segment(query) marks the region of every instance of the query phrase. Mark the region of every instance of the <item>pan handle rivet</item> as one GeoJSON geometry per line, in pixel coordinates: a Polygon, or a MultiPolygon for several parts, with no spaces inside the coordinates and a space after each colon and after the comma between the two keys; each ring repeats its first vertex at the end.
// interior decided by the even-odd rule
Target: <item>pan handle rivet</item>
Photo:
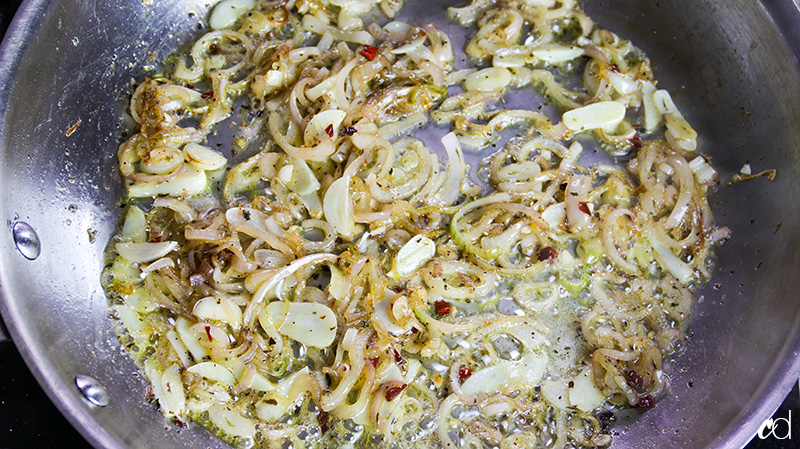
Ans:
{"type": "Polygon", "coordinates": [[[96,406],[101,407],[106,407],[109,403],[109,398],[105,389],[98,381],[91,377],[83,375],[77,375],[75,378],[75,383],[78,389],[87,401],[96,406]]]}
{"type": "Polygon", "coordinates": [[[24,222],[16,222],[12,230],[15,244],[20,253],[26,258],[30,260],[34,260],[40,255],[41,247],[39,237],[35,230],[28,224],[24,222]]]}

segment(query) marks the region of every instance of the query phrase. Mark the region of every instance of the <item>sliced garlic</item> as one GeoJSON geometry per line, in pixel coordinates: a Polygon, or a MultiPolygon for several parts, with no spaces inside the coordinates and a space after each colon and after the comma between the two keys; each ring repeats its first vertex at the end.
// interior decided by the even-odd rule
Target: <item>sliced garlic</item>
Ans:
{"type": "Polygon", "coordinates": [[[181,380],[181,374],[178,365],[173,365],[165,370],[161,378],[161,383],[162,401],[160,401],[162,408],[166,410],[168,415],[181,416],[186,406],[186,397],[183,384],[181,380]]]}
{"type": "Polygon", "coordinates": [[[255,0],[223,0],[216,5],[213,10],[209,19],[209,24],[212,29],[217,30],[232,26],[243,14],[252,9],[255,4],[255,0]]]}
{"type": "Polygon", "coordinates": [[[559,203],[555,203],[548,206],[541,214],[542,219],[547,222],[551,229],[556,230],[560,229],[565,222],[566,214],[565,204],[563,202],[559,203]]]}
{"type": "Polygon", "coordinates": [[[353,209],[353,204],[349,189],[350,177],[344,176],[334,181],[329,187],[325,194],[323,201],[323,212],[326,219],[334,228],[339,234],[348,239],[352,238],[355,233],[355,219],[353,209]]]}
{"type": "Polygon", "coordinates": [[[567,383],[563,380],[545,380],[542,384],[540,390],[545,400],[550,404],[562,411],[567,412],[570,405],[568,393],[568,388],[567,383]]]}
{"type": "Polygon", "coordinates": [[[176,241],[165,241],[163,242],[137,242],[119,243],[115,244],[115,248],[120,256],[127,260],[140,263],[149,262],[165,256],[179,245],[176,241]]]}
{"type": "Polygon", "coordinates": [[[214,297],[213,295],[199,300],[194,305],[192,313],[197,317],[210,320],[222,321],[230,324],[237,328],[242,324],[242,313],[241,308],[225,296],[214,297]]]}
{"type": "Polygon", "coordinates": [[[532,52],[534,57],[544,62],[551,64],[557,64],[573,60],[583,55],[584,51],[582,48],[557,44],[546,44],[536,48],[532,52]]]}
{"type": "Polygon", "coordinates": [[[227,164],[227,159],[221,154],[207,147],[193,143],[187,143],[183,149],[184,156],[187,161],[198,169],[205,170],[216,170],[223,167],[227,164]]]}
{"type": "Polygon", "coordinates": [[[324,348],[329,346],[335,338],[338,325],[335,313],[325,305],[317,303],[300,303],[275,301],[269,304],[267,308],[273,323],[280,333],[307,346],[319,348],[324,348]]]}
{"type": "Polygon", "coordinates": [[[241,223],[250,225],[266,232],[266,221],[268,216],[262,212],[256,209],[245,207],[234,207],[226,210],[226,219],[229,224],[234,224],[241,223]]]}
{"type": "Polygon", "coordinates": [[[573,379],[572,387],[569,388],[569,402],[580,410],[587,413],[593,410],[605,402],[606,398],[596,386],[594,382],[592,373],[590,368],[584,370],[573,379]]]}
{"type": "Polygon", "coordinates": [[[213,362],[201,362],[187,368],[186,371],[196,374],[208,379],[226,384],[227,385],[234,385],[236,382],[235,378],[231,370],[224,366],[213,362]]]}
{"type": "Polygon", "coordinates": [[[128,207],[120,236],[123,241],[144,242],[147,240],[146,222],[144,211],[136,205],[132,205],[128,207]]]}
{"type": "Polygon", "coordinates": [[[465,81],[465,88],[470,91],[493,92],[502,90],[511,82],[512,76],[509,70],[501,67],[489,67],[470,74],[465,81]]]}
{"type": "Polygon", "coordinates": [[[579,108],[571,110],[563,114],[563,123],[570,131],[579,132],[587,130],[600,129],[610,132],[614,130],[621,123],[625,116],[626,109],[623,104],[615,101],[603,101],[579,108]]]}
{"type": "Polygon", "coordinates": [[[394,260],[394,269],[392,274],[399,279],[403,279],[415,272],[432,258],[436,251],[436,244],[429,238],[422,235],[416,235],[402,246],[398,252],[394,260]]]}
{"type": "Polygon", "coordinates": [[[523,387],[532,388],[540,383],[544,375],[547,364],[547,356],[537,351],[526,353],[519,361],[502,360],[492,365],[473,373],[461,386],[461,390],[468,395],[475,395],[480,393],[493,394],[505,389],[523,387]]]}
{"type": "Polygon", "coordinates": [[[312,170],[308,166],[306,162],[300,159],[292,158],[291,163],[282,167],[278,174],[279,178],[286,184],[288,188],[302,196],[312,194],[320,189],[320,184],[312,170]]]}
{"type": "Polygon", "coordinates": [[[142,172],[152,174],[168,174],[175,170],[183,161],[183,157],[179,151],[170,147],[162,146],[150,150],[144,158],[139,162],[139,166],[142,172]]]}
{"type": "Polygon", "coordinates": [[[232,370],[233,373],[240,387],[253,389],[260,391],[267,392],[275,390],[275,385],[273,384],[265,377],[255,369],[243,364],[232,370]]]}
{"type": "Polygon", "coordinates": [[[346,115],[344,111],[337,109],[329,109],[318,113],[311,119],[304,132],[304,139],[305,145],[311,147],[326,139],[336,140],[339,130],[346,115]]]}
{"type": "Polygon", "coordinates": [[[525,60],[522,56],[516,55],[494,55],[492,59],[492,65],[495,67],[510,68],[514,68],[521,67],[525,65],[525,60]]]}
{"type": "Polygon", "coordinates": [[[208,355],[208,350],[200,344],[197,338],[191,330],[192,323],[180,316],[176,321],[175,327],[178,335],[182,343],[184,344],[191,354],[194,360],[201,360],[208,355]]]}
{"type": "Polygon", "coordinates": [[[223,405],[215,404],[209,408],[209,419],[226,434],[233,437],[251,437],[255,432],[255,426],[252,420],[244,417],[236,411],[223,405]]]}

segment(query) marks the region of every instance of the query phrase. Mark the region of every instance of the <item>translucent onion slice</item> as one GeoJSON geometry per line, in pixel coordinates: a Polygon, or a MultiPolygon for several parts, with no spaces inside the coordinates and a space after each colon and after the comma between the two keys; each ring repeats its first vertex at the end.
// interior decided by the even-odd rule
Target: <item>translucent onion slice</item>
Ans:
{"type": "Polygon", "coordinates": [[[654,232],[649,235],[648,239],[653,249],[656,260],[663,269],[669,272],[678,279],[681,283],[686,284],[692,279],[694,273],[690,266],[674,255],[666,244],[660,240],[656,233],[654,232]]]}
{"type": "Polygon", "coordinates": [[[216,170],[223,167],[227,164],[227,160],[222,154],[207,147],[193,143],[187,143],[183,149],[184,158],[191,164],[200,169],[205,170],[216,170]]]}
{"type": "Polygon", "coordinates": [[[448,156],[448,162],[446,170],[443,176],[444,181],[432,199],[431,197],[428,202],[432,205],[441,206],[447,206],[451,205],[457,200],[460,193],[460,187],[466,171],[463,153],[461,146],[455,133],[451,132],[444,136],[441,140],[448,156]]]}
{"type": "Polygon", "coordinates": [[[405,54],[409,53],[413,51],[422,45],[426,39],[426,37],[422,37],[413,40],[404,45],[397,48],[391,51],[392,54],[405,54]]]}
{"type": "Polygon", "coordinates": [[[115,248],[121,257],[132,262],[142,263],[152,261],[165,256],[179,245],[177,241],[165,241],[163,242],[137,242],[119,243],[115,244],[115,248]]]}
{"type": "Polygon", "coordinates": [[[211,14],[209,20],[209,25],[212,29],[217,30],[232,26],[244,13],[253,8],[256,2],[255,0],[223,0],[216,5],[211,14]]]}
{"type": "Polygon", "coordinates": [[[576,132],[597,129],[601,129],[607,132],[613,132],[625,117],[626,108],[623,104],[615,101],[603,101],[579,108],[571,110],[563,114],[563,124],[570,130],[576,132]]]}
{"type": "Polygon", "coordinates": [[[327,306],[317,303],[299,303],[275,301],[267,305],[267,309],[275,326],[280,333],[307,346],[319,348],[328,347],[334,340],[338,326],[335,313],[327,306]]]}
{"type": "Polygon", "coordinates": [[[384,298],[374,304],[374,317],[373,322],[378,329],[386,333],[397,336],[406,333],[409,329],[401,327],[394,323],[391,317],[391,310],[392,303],[398,294],[390,290],[386,290],[384,298]]]}
{"type": "Polygon", "coordinates": [[[166,181],[158,182],[136,182],[128,186],[128,193],[131,198],[141,198],[154,197],[160,195],[167,195],[176,197],[196,195],[204,191],[207,185],[207,178],[204,171],[187,164],[182,172],[173,178],[166,181]]]}

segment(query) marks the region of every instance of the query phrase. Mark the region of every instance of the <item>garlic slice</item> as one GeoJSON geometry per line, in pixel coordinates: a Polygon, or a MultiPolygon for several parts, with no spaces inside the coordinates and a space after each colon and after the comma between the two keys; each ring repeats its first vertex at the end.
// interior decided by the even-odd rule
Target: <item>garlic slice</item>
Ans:
{"type": "Polygon", "coordinates": [[[349,189],[350,177],[344,176],[334,181],[329,187],[325,194],[323,201],[323,212],[326,219],[334,228],[339,234],[348,239],[352,238],[355,233],[355,219],[353,209],[353,204],[349,189]]]}
{"type": "Polygon", "coordinates": [[[223,0],[216,5],[213,10],[209,19],[209,24],[212,29],[217,30],[232,26],[244,13],[253,8],[255,4],[255,0],[223,0]]]}
{"type": "Polygon", "coordinates": [[[229,385],[234,385],[236,382],[235,378],[231,370],[224,366],[213,362],[201,362],[187,368],[186,370],[191,373],[199,375],[208,379],[223,383],[229,385]]]}
{"type": "Polygon", "coordinates": [[[115,248],[119,255],[125,259],[134,262],[140,263],[149,262],[165,256],[179,245],[177,241],[165,241],[163,242],[135,242],[119,243],[115,244],[115,248]]]}
{"type": "Polygon", "coordinates": [[[321,348],[328,347],[334,341],[338,325],[335,313],[325,305],[317,303],[300,303],[276,301],[267,305],[267,310],[275,326],[280,333],[307,346],[321,348]]]}
{"type": "Polygon", "coordinates": [[[200,169],[205,170],[216,170],[223,167],[227,164],[227,160],[222,154],[207,147],[194,143],[187,143],[183,149],[184,158],[191,164],[200,169]]]}
{"type": "Polygon", "coordinates": [[[501,91],[511,82],[512,78],[511,72],[508,69],[500,67],[489,67],[470,74],[465,81],[465,88],[469,91],[492,92],[501,91]]]}
{"type": "Polygon", "coordinates": [[[546,63],[553,64],[557,64],[573,60],[583,55],[584,51],[582,48],[557,44],[546,44],[536,48],[532,52],[534,57],[546,63]]]}
{"type": "Polygon", "coordinates": [[[414,273],[417,269],[421,267],[433,257],[436,251],[436,244],[429,238],[422,235],[416,235],[403,245],[397,254],[394,260],[394,269],[392,273],[396,279],[403,279],[414,273]]]}
{"type": "Polygon", "coordinates": [[[337,109],[329,109],[318,113],[310,120],[304,132],[304,141],[306,146],[314,146],[326,139],[335,140],[338,136],[339,129],[346,115],[344,111],[337,109]]]}
{"type": "Polygon", "coordinates": [[[563,114],[563,124],[570,130],[576,132],[597,129],[602,129],[607,132],[611,132],[621,123],[625,116],[626,109],[623,104],[615,101],[603,101],[568,111],[563,114]]]}

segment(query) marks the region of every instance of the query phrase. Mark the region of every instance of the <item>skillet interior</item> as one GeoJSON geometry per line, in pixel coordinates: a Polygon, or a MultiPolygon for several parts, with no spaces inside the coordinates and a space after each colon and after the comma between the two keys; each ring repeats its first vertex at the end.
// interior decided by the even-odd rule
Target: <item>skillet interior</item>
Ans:
{"type": "MultiPolygon", "coordinates": [[[[160,60],[194,35],[209,1],[156,0],[150,7],[139,2],[86,0],[70,2],[31,0],[22,7],[0,54],[0,213],[6,226],[0,245],[0,310],[17,345],[53,400],[96,447],[176,447],[222,447],[221,443],[199,428],[166,428],[160,414],[143,400],[145,384],[113,335],[99,278],[104,247],[117,224],[120,188],[115,159],[120,118],[134,79],[142,80],[141,65],[160,60]],[[42,254],[31,262],[15,249],[11,227],[21,221],[31,224],[41,238],[42,254]],[[90,406],[73,385],[77,374],[91,375],[107,388],[111,403],[103,409],[90,406]],[[80,120],[80,126],[68,137],[66,132],[80,120]]],[[[725,181],[747,161],[756,169],[777,168],[780,176],[773,184],[763,179],[732,186],[722,185],[714,198],[717,222],[731,227],[734,237],[719,251],[720,265],[699,306],[688,348],[673,362],[671,394],[646,413],[631,413],[619,426],[613,448],[675,447],[742,447],[780,402],[800,373],[798,321],[800,317],[800,278],[800,252],[794,246],[800,218],[798,211],[800,152],[800,78],[795,53],[798,32],[783,24],[800,23],[800,14],[792,1],[753,1],[673,0],[666,2],[626,0],[584,1],[587,12],[604,26],[633,41],[652,58],[656,74],[700,134],[702,151],[711,156],[725,181]]],[[[430,17],[428,2],[411,7],[408,17],[430,17]]]]}

